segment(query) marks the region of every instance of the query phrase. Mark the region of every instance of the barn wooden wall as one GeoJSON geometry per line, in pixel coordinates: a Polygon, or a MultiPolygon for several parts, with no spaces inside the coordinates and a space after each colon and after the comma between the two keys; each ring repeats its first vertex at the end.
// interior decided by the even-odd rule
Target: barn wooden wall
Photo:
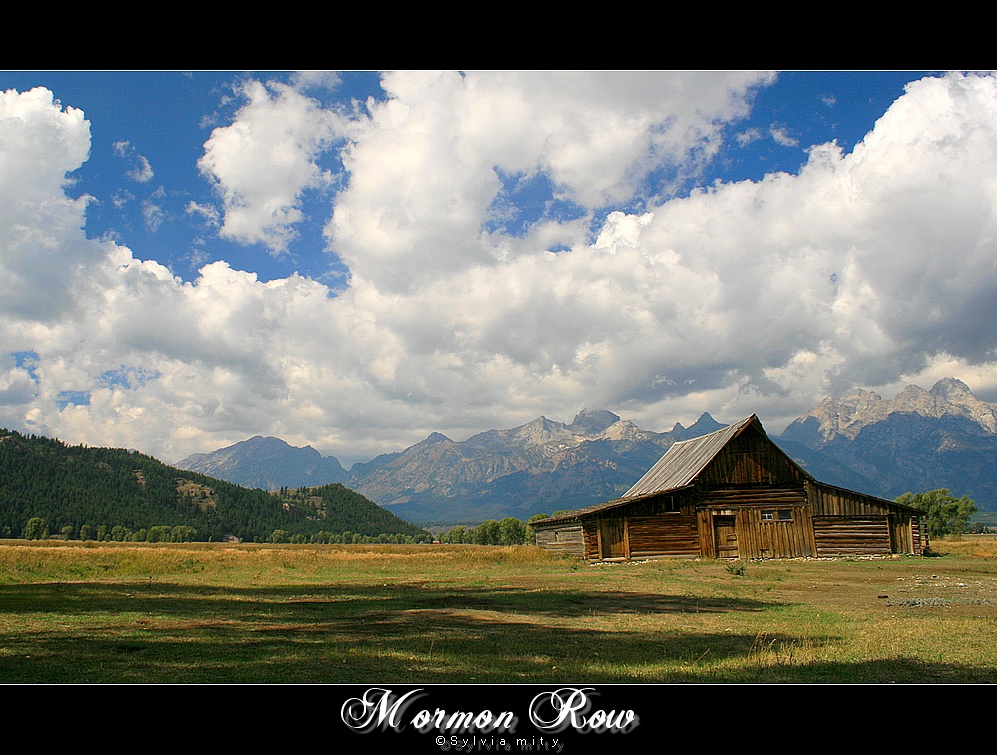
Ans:
{"type": "Polygon", "coordinates": [[[535,528],[537,545],[552,551],[567,554],[581,558],[585,556],[583,537],[583,529],[580,523],[544,528],[535,528]]]}
{"type": "Polygon", "coordinates": [[[807,481],[808,494],[815,516],[882,516],[903,511],[899,506],[878,498],[816,482],[807,481]]]}
{"type": "Polygon", "coordinates": [[[584,538],[584,558],[589,561],[597,561],[602,559],[600,548],[599,521],[595,518],[588,518],[583,520],[584,538]]]}
{"type": "Polygon", "coordinates": [[[673,556],[698,557],[700,553],[696,514],[692,513],[685,514],[677,512],[653,517],[636,517],[628,519],[630,558],[653,558],[673,556]]]}
{"type": "Polygon", "coordinates": [[[623,558],[657,558],[675,556],[695,557],[699,555],[699,549],[695,508],[696,500],[693,489],[689,488],[632,502],[598,516],[584,519],[585,559],[594,560],[616,557],[623,558]],[[605,523],[609,520],[615,520],[623,529],[621,533],[622,550],[610,553],[603,539],[608,529],[605,523]]]}
{"type": "Polygon", "coordinates": [[[818,556],[835,557],[859,555],[880,555],[894,553],[922,555],[926,545],[923,538],[921,517],[893,503],[852,491],[845,490],[821,483],[810,481],[807,486],[813,512],[818,556]]]}
{"type": "Polygon", "coordinates": [[[716,516],[729,511],[736,518],[737,556],[744,559],[782,558],[795,558],[812,556],[816,553],[810,511],[805,507],[792,508],[792,519],[788,521],[762,519],[762,512],[770,509],[766,507],[740,507],[735,509],[705,509],[700,511],[699,519],[700,546],[703,557],[709,558],[718,557],[718,548],[714,536],[714,522],[716,516]]]}
{"type": "MultiPolygon", "coordinates": [[[[736,520],[737,556],[744,559],[819,557],[842,557],[899,553],[922,554],[925,546],[920,519],[907,516],[813,516],[809,507],[787,492],[760,504],[761,494],[754,496],[752,504],[726,491],[721,505],[714,497],[712,504],[695,511],[689,510],[649,516],[623,516],[621,512],[610,518],[621,539],[618,549],[611,557],[629,559],[647,559],[671,557],[717,557],[717,545],[714,539],[714,516],[731,514],[736,520]],[[791,510],[792,520],[764,519],[763,511],[791,510]]],[[[591,561],[604,560],[600,518],[588,517],[584,521],[536,530],[537,544],[546,549],[591,561]]]]}
{"type": "Polygon", "coordinates": [[[814,516],[814,531],[818,557],[838,557],[862,555],[890,555],[891,549],[889,523],[887,517],[828,517],[814,516]]]}
{"type": "Polygon", "coordinates": [[[701,556],[711,558],[720,555],[715,538],[715,516],[730,515],[736,517],[737,555],[741,558],[787,558],[811,556],[815,553],[810,512],[807,504],[805,487],[801,484],[776,487],[765,486],[734,488],[709,488],[701,490],[699,496],[699,525],[701,556]],[[763,512],[789,511],[791,520],[764,519],[763,512]]]}

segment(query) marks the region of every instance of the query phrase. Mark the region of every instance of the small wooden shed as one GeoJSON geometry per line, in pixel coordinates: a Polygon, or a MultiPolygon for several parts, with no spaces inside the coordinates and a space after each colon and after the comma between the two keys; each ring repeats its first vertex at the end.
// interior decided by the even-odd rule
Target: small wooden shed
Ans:
{"type": "Polygon", "coordinates": [[[923,511],[895,502],[818,482],[768,438],[756,414],[742,420],[702,437],[675,443],[642,478],[620,498],[532,523],[540,547],[575,555],[590,562],[636,560],[669,557],[748,559],[905,554],[922,555],[927,545],[923,511]]]}

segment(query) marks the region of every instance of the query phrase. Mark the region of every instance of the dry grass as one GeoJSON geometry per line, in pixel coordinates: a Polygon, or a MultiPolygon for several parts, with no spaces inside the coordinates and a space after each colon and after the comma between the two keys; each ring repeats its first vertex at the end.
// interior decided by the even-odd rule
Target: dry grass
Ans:
{"type": "Polygon", "coordinates": [[[997,682],[997,568],[993,543],[967,538],[935,543],[936,558],[748,562],[733,570],[726,562],[683,560],[589,566],[530,547],[313,545],[0,543],[0,679],[10,682],[348,682],[352,683],[551,682],[997,682]]]}
{"type": "Polygon", "coordinates": [[[957,554],[981,558],[997,558],[997,535],[991,534],[983,535],[963,535],[956,537],[951,536],[942,538],[931,543],[932,550],[940,554],[957,554]]]}

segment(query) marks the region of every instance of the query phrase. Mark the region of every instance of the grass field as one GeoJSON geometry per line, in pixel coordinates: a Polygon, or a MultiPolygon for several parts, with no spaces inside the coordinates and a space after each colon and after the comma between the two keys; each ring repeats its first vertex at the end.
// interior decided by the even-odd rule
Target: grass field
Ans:
{"type": "Polygon", "coordinates": [[[160,544],[0,541],[0,683],[544,683],[993,683],[997,674],[997,539],[966,536],[960,540],[934,542],[935,557],[747,562],[675,560],[589,566],[529,547],[160,544]]]}

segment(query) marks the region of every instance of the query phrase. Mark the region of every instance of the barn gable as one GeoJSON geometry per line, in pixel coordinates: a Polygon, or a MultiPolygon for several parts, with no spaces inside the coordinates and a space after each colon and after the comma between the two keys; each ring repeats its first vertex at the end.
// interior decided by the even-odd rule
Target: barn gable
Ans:
{"type": "Polygon", "coordinates": [[[755,414],[720,430],[675,444],[620,498],[533,523],[539,546],[573,554],[590,561],[639,559],[678,556],[729,558],[775,558],[924,552],[922,512],[886,500],[819,483],[770,440],[755,414]]]}

